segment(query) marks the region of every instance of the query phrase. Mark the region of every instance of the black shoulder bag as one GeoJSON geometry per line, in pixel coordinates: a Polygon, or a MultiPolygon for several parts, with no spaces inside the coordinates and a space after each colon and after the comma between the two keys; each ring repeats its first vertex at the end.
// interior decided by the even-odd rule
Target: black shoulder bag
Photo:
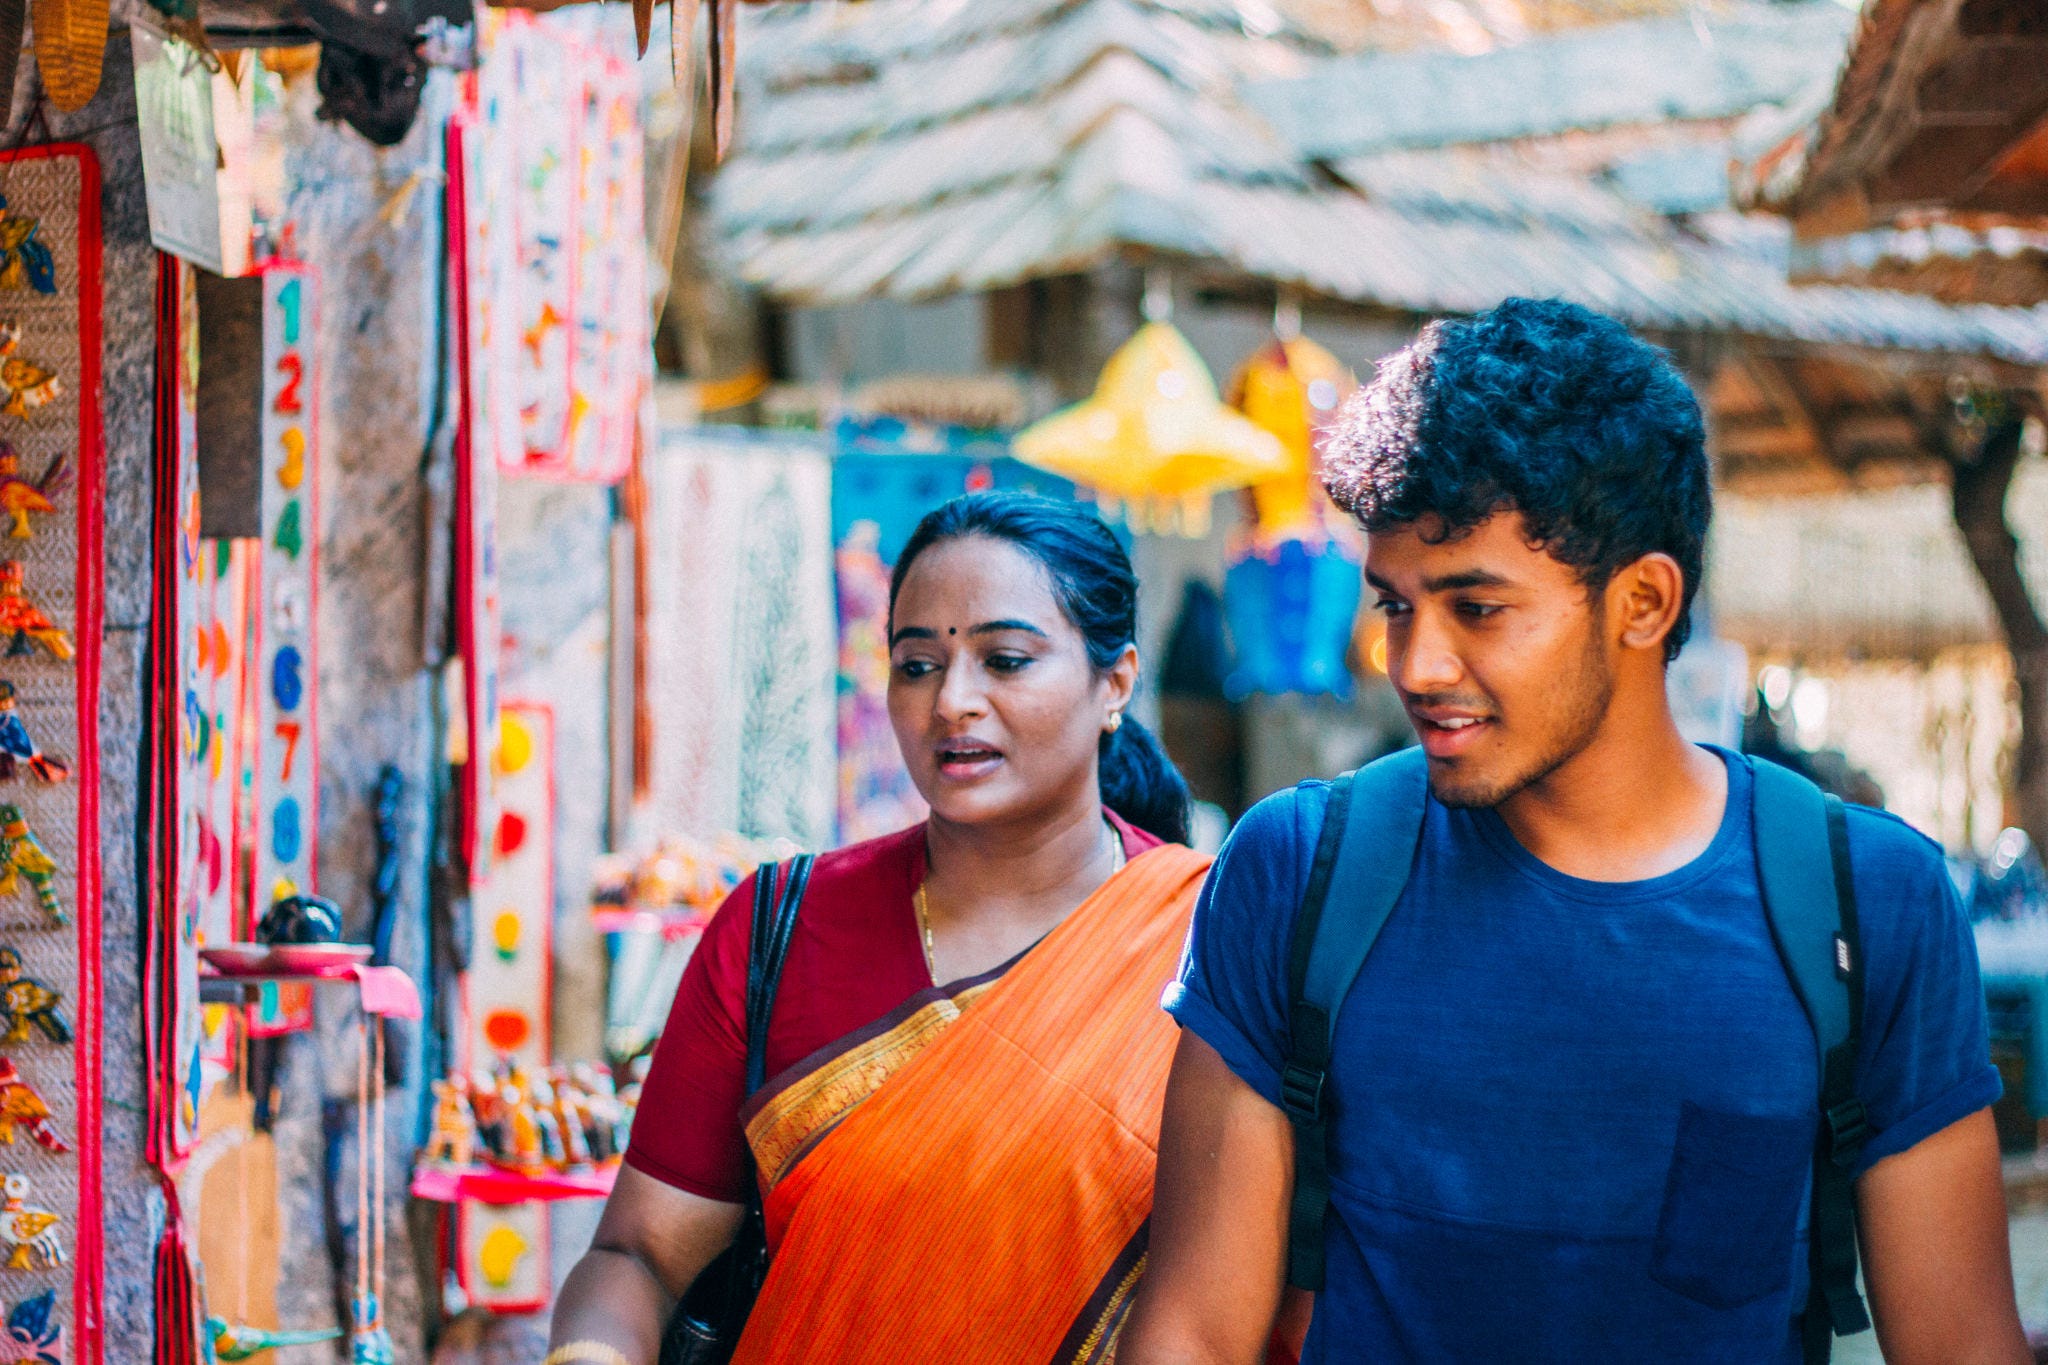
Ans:
{"type": "MultiPolygon", "coordinates": [[[[767,1273],[768,1261],[761,1193],[749,1152],[748,1196],[744,1218],[732,1244],[697,1277],[678,1305],[664,1333],[659,1365],[724,1365],[731,1358],[767,1273]]],[[[766,1042],[777,988],[814,859],[802,854],[784,865],[770,862],[759,867],[755,881],[745,1003],[746,1052],[744,1093],[750,1098],[766,1081],[766,1042]]]]}

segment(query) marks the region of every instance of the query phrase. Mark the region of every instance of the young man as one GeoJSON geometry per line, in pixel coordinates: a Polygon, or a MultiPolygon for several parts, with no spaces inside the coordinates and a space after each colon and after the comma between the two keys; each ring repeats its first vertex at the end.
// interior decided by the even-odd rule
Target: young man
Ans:
{"type": "MultiPolygon", "coordinates": [[[[1303,1361],[1797,1365],[1809,1275],[1806,1224],[1820,1115],[1816,1034],[1777,950],[1760,890],[1748,760],[1683,740],[1666,703],[1665,666],[1685,638],[1711,507],[1698,405],[1666,358],[1609,320],[1568,304],[1511,300],[1485,316],[1430,326],[1347,410],[1325,472],[1332,495],[1371,532],[1366,574],[1387,620],[1389,672],[1425,750],[1429,791],[1406,882],[1335,1017],[1328,1077],[1326,1266],[1303,1361]]],[[[1971,933],[1935,846],[1889,815],[1852,807],[1846,833],[1861,928],[1864,1004],[1853,1082],[1869,1127],[1853,1169],[1865,1286],[1889,1365],[2019,1365],[2030,1360],[2015,1310],[1997,1143],[1988,1108],[1997,1096],[1971,933]]],[[[1310,879],[1331,787],[1313,782],[1260,803],[1237,827],[1210,876],[1167,1007],[1184,1027],[1165,1106],[1148,1272],[1119,1348],[1119,1365],[1248,1365],[1261,1357],[1282,1299],[1297,1148],[1280,1082],[1289,1051],[1291,931],[1310,879]]]]}

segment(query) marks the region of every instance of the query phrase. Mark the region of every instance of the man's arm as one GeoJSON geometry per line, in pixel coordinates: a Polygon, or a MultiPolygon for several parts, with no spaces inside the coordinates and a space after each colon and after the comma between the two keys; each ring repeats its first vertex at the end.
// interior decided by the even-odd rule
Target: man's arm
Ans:
{"type": "Polygon", "coordinates": [[[1166,1091],[1147,1269],[1117,1350],[1118,1365],[1255,1365],[1262,1360],[1280,1307],[1285,1272],[1287,1217],[1293,1174],[1292,1132],[1284,1114],[1233,1073],[1214,1048],[1183,1029],[1166,1091]]]}
{"type": "Polygon", "coordinates": [[[2034,1358],[2025,1340],[2016,1308],[1998,1140],[1988,1108],[1964,1118],[1905,1151],[1878,1161],[1858,1182],[1859,1227],[1866,1285],[1879,1341],[1888,1365],[2030,1365],[2034,1358]]]}

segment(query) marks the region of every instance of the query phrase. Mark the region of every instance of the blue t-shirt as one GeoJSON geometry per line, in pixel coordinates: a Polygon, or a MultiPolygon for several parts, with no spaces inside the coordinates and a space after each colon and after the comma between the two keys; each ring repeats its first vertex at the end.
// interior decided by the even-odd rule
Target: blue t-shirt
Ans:
{"type": "MultiPolygon", "coordinates": [[[[1645,882],[1597,883],[1562,874],[1527,852],[1493,810],[1452,810],[1430,800],[1413,874],[1335,1024],[1326,1287],[1318,1300],[1303,1362],[1606,1362],[1797,1363],[1796,1317],[1806,1294],[1805,1210],[1819,1114],[1814,1036],[1770,938],[1754,865],[1750,761],[1724,752],[1730,776],[1726,812],[1712,845],[1688,866],[1645,882]]],[[[1851,807],[1848,831],[1867,967],[1859,1082],[1873,1131],[1863,1165],[1899,1152],[1997,1099],[1972,934],[1936,846],[1890,815],[1851,807]]],[[[1320,833],[1329,788],[1313,782],[1259,803],[1230,836],[1201,895],[1179,980],[1168,988],[1165,1007],[1276,1106],[1285,1048],[1288,941],[1320,833]]]]}

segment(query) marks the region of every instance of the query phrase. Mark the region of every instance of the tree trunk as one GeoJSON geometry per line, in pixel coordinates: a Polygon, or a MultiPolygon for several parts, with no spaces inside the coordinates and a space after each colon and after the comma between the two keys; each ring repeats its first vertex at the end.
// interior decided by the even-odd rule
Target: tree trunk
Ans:
{"type": "Polygon", "coordinates": [[[2010,652],[2019,693],[2020,725],[2013,775],[2019,822],[2043,857],[2048,857],[2048,629],[2022,575],[2019,544],[2005,517],[2005,502],[2020,459],[2023,419],[2016,409],[1994,419],[1974,451],[1953,451],[1952,513],[1977,572],[1988,593],[2010,652]]]}

